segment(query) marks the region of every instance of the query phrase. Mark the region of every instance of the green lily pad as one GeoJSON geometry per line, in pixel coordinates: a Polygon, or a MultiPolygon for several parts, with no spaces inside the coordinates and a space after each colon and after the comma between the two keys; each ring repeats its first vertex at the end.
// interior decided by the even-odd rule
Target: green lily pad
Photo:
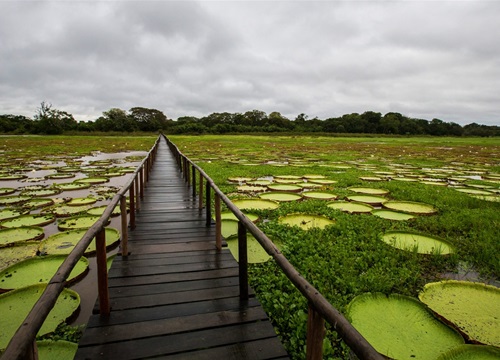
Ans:
{"type": "Polygon", "coordinates": [[[72,342],[61,340],[43,340],[41,341],[37,341],[38,359],[41,360],[51,360],[55,359],[60,360],[73,360],[75,356],[78,349],[78,344],[72,342]]]}
{"type": "Polygon", "coordinates": [[[263,192],[267,190],[267,187],[261,186],[246,185],[242,185],[237,187],[238,192],[248,192],[252,193],[263,192]]]}
{"type": "Polygon", "coordinates": [[[291,184],[271,184],[267,186],[268,188],[269,189],[273,191],[286,192],[298,192],[302,190],[302,187],[297,185],[291,184]]]}
{"type": "Polygon", "coordinates": [[[56,174],[51,174],[46,176],[47,179],[66,179],[75,177],[75,174],[71,173],[54,173],[56,174]]]}
{"type": "Polygon", "coordinates": [[[381,196],[371,195],[352,195],[347,197],[348,200],[357,202],[369,204],[373,206],[381,205],[382,204],[388,201],[389,200],[381,196]]]}
{"type": "Polygon", "coordinates": [[[5,246],[9,246],[17,243],[32,240],[41,240],[44,236],[44,231],[42,227],[32,226],[23,226],[19,227],[0,229],[0,248],[5,246]]]}
{"type": "Polygon", "coordinates": [[[80,183],[93,184],[97,184],[109,182],[109,178],[103,177],[88,177],[90,178],[86,178],[75,180],[75,182],[80,183]]]}
{"type": "Polygon", "coordinates": [[[6,247],[0,248],[0,271],[24,259],[36,256],[38,248],[39,242],[37,241],[28,241],[26,242],[18,243],[13,246],[6,247]]]}
{"type": "MultiPolygon", "coordinates": [[[[38,249],[41,254],[69,254],[89,229],[85,228],[83,229],[79,229],[66,231],[51,235],[46,239],[40,242],[38,249]]],[[[108,250],[112,248],[118,244],[120,240],[120,232],[113,228],[105,228],[106,248],[108,250]]],[[[96,250],[95,243],[95,238],[86,249],[84,255],[89,256],[95,254],[96,250]]]]}
{"type": "Polygon", "coordinates": [[[1,196],[6,195],[8,195],[13,193],[17,190],[13,188],[0,188],[0,194],[1,196]]]}
{"type": "Polygon", "coordinates": [[[396,294],[387,295],[366,293],[355,297],[348,306],[347,313],[353,325],[379,353],[393,359],[434,359],[444,352],[464,343],[463,338],[455,331],[439,321],[427,310],[425,306],[416,299],[396,294]]]}
{"type": "Polygon", "coordinates": [[[412,214],[423,215],[431,215],[437,213],[438,210],[431,205],[423,203],[406,201],[391,201],[386,202],[381,205],[386,208],[392,210],[404,212],[412,214]]]}
{"type": "Polygon", "coordinates": [[[262,199],[269,200],[271,200],[280,202],[284,202],[295,201],[299,200],[303,197],[301,195],[293,193],[281,192],[269,192],[267,193],[263,193],[258,196],[262,199]]]}
{"type": "Polygon", "coordinates": [[[278,221],[279,223],[286,224],[290,226],[298,226],[304,230],[308,230],[312,228],[318,228],[322,229],[327,226],[335,224],[335,221],[324,216],[319,215],[299,214],[291,214],[279,218],[278,221]]]}
{"type": "Polygon", "coordinates": [[[52,213],[57,217],[67,217],[85,213],[91,207],[87,206],[76,206],[60,205],[47,210],[52,213]]]}
{"type": "Polygon", "coordinates": [[[496,360],[500,359],[500,349],[491,346],[464,344],[456,347],[439,356],[436,360],[496,360]]]}
{"type": "Polygon", "coordinates": [[[97,220],[101,217],[97,215],[82,215],[80,216],[76,216],[59,220],[58,225],[59,230],[70,230],[75,229],[88,228],[92,226],[97,220]]]}
{"type": "Polygon", "coordinates": [[[246,182],[247,185],[258,186],[267,186],[271,184],[273,182],[270,180],[251,180],[246,182]]]}
{"type": "MultiPolygon", "coordinates": [[[[46,284],[39,284],[25,287],[0,295],[0,312],[2,315],[0,318],[0,327],[2,330],[0,333],[0,349],[5,349],[8,343],[14,334],[42,294],[46,287],[46,284]]],[[[65,288],[60,295],[54,307],[49,314],[38,333],[39,336],[53,332],[59,324],[72,316],[78,308],[80,303],[80,296],[74,291],[65,288]]]]}
{"type": "Polygon", "coordinates": [[[252,180],[252,178],[246,177],[232,177],[228,178],[228,181],[232,183],[244,183],[252,180]]]}
{"type": "Polygon", "coordinates": [[[21,204],[31,199],[31,197],[27,196],[23,196],[17,195],[19,196],[4,196],[0,197],[0,205],[12,205],[21,204]]]}
{"type": "Polygon", "coordinates": [[[69,183],[62,183],[53,185],[64,191],[68,191],[85,189],[90,188],[92,184],[88,183],[80,182],[81,183],[76,182],[73,182],[69,183]]]}
{"type": "Polygon", "coordinates": [[[278,203],[274,201],[262,199],[238,199],[240,200],[236,200],[232,201],[235,206],[242,210],[248,210],[252,209],[261,210],[271,210],[275,209],[279,207],[278,203]]]}
{"type": "Polygon", "coordinates": [[[482,189],[468,188],[455,188],[456,191],[462,192],[467,194],[476,195],[486,195],[486,196],[490,195],[490,196],[494,194],[490,191],[482,189]]]}
{"type": "Polygon", "coordinates": [[[360,177],[361,180],[371,182],[377,182],[384,181],[384,179],[380,177],[371,176],[373,177],[366,176],[362,176],[364,177],[360,177]]]}
{"type": "MultiPolygon", "coordinates": [[[[104,212],[107,207],[107,205],[101,205],[103,206],[93,207],[87,210],[87,214],[92,215],[96,215],[101,216],[104,212]]],[[[113,210],[111,214],[112,217],[121,215],[120,214],[120,209],[117,205],[113,210]]]]}
{"type": "MultiPolygon", "coordinates": [[[[0,272],[0,291],[7,291],[39,283],[47,283],[52,278],[66,258],[64,255],[53,255],[49,256],[39,256],[24,260],[9,267],[0,272]]],[[[81,257],[70,274],[67,281],[70,283],[76,281],[85,275],[88,270],[89,261],[84,257],[81,257]]]]}
{"type": "Polygon", "coordinates": [[[300,182],[302,183],[298,183],[295,185],[299,186],[303,189],[316,189],[321,188],[324,186],[321,184],[310,182],[300,182]]]}
{"type": "Polygon", "coordinates": [[[27,178],[27,176],[22,174],[1,174],[0,177],[0,181],[10,181],[19,180],[27,178]]]}
{"type": "Polygon", "coordinates": [[[458,281],[450,280],[439,282],[426,284],[423,290],[419,295],[419,299],[428,306],[433,311],[446,321],[451,324],[467,337],[470,341],[500,347],[500,289],[496,287],[480,283],[476,283],[465,281],[458,281]]]}
{"type": "Polygon", "coordinates": [[[334,200],[339,196],[333,193],[325,192],[311,191],[307,191],[302,193],[303,198],[312,199],[330,200],[334,200]]]}
{"type": "Polygon", "coordinates": [[[278,178],[274,179],[274,182],[278,184],[296,184],[302,182],[302,180],[301,178],[289,179],[285,179],[278,178]]]}
{"type": "Polygon", "coordinates": [[[54,204],[54,200],[50,198],[34,198],[22,204],[22,207],[28,209],[34,209],[46,207],[50,206],[54,204]]]}
{"type": "Polygon", "coordinates": [[[221,228],[222,236],[227,239],[231,236],[237,235],[238,231],[238,225],[239,221],[238,220],[230,219],[222,219],[221,222],[221,228]]]}
{"type": "Polygon", "coordinates": [[[94,204],[97,200],[96,198],[90,197],[85,197],[83,198],[74,198],[67,202],[66,205],[71,206],[78,206],[89,205],[94,204]]]}
{"type": "Polygon", "coordinates": [[[389,193],[389,190],[385,189],[376,188],[362,187],[349,187],[348,190],[358,193],[370,195],[385,195],[389,193]]]}
{"type": "Polygon", "coordinates": [[[25,215],[22,215],[16,218],[5,220],[0,223],[1,226],[11,228],[15,227],[28,226],[44,226],[49,224],[55,221],[56,217],[52,214],[29,214],[25,215]]]}
{"type": "Polygon", "coordinates": [[[415,216],[411,214],[382,209],[375,209],[370,212],[374,215],[385,219],[392,220],[403,221],[415,218],[415,216]]]}
{"type": "Polygon", "coordinates": [[[329,185],[337,183],[337,181],[336,180],[326,179],[309,179],[308,181],[312,183],[314,183],[324,185],[329,185]]]}
{"type": "Polygon", "coordinates": [[[358,214],[369,213],[374,209],[371,205],[363,203],[339,201],[340,202],[332,202],[326,205],[330,208],[336,209],[353,214],[358,214]]]}
{"type": "MultiPolygon", "coordinates": [[[[221,212],[221,219],[230,219],[237,220],[237,218],[231,211],[221,212]]],[[[260,218],[256,215],[251,213],[243,212],[247,218],[253,222],[255,222],[260,218]]]]}
{"type": "MultiPolygon", "coordinates": [[[[247,255],[248,263],[260,263],[268,261],[271,257],[251,234],[247,234],[247,255]]],[[[229,249],[236,261],[239,261],[238,248],[238,240],[237,236],[234,236],[226,239],[229,249]]]]}
{"type": "Polygon", "coordinates": [[[276,175],[275,178],[280,179],[296,180],[296,179],[300,180],[301,178],[300,176],[292,175],[276,175]]]}
{"type": "Polygon", "coordinates": [[[0,221],[1,221],[14,218],[24,214],[26,214],[30,211],[26,210],[16,209],[11,209],[5,208],[0,210],[0,221]]]}
{"type": "Polygon", "coordinates": [[[386,243],[398,249],[409,251],[414,251],[421,254],[429,254],[446,255],[454,252],[454,248],[453,245],[442,239],[433,236],[403,231],[389,231],[382,235],[382,240],[386,243]]]}
{"type": "Polygon", "coordinates": [[[62,189],[54,188],[44,188],[46,189],[30,190],[26,190],[21,192],[20,194],[21,196],[38,197],[42,197],[56,195],[60,193],[62,189]]]}

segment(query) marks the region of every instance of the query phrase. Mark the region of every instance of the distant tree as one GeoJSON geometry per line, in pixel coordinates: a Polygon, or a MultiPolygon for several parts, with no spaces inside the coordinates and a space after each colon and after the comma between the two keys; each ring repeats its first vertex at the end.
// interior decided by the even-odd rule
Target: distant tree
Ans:
{"type": "Polygon", "coordinates": [[[18,134],[31,133],[33,130],[34,122],[29,118],[25,116],[19,115],[6,114],[4,115],[0,115],[0,133],[13,133],[18,134]]]}
{"type": "Polygon", "coordinates": [[[77,123],[73,116],[67,112],[52,108],[52,104],[42,101],[40,106],[37,110],[37,112],[34,116],[34,120],[36,121],[35,130],[36,133],[56,135],[57,134],[61,134],[65,131],[69,130],[73,130],[77,128],[77,123]]]}
{"type": "Polygon", "coordinates": [[[141,131],[148,131],[146,132],[158,131],[166,128],[168,123],[167,117],[160,110],[141,107],[134,107],[129,110],[129,117],[136,123],[136,127],[141,131]]]}
{"type": "Polygon", "coordinates": [[[103,112],[103,115],[96,120],[95,129],[98,131],[106,131],[129,132],[139,130],[137,124],[132,117],[128,116],[125,110],[117,108],[111,108],[110,110],[103,112]]]}
{"type": "Polygon", "coordinates": [[[364,133],[377,133],[378,127],[379,129],[381,119],[382,117],[381,113],[377,112],[369,111],[367,111],[362,114],[361,113],[361,118],[364,124],[364,133]]]}

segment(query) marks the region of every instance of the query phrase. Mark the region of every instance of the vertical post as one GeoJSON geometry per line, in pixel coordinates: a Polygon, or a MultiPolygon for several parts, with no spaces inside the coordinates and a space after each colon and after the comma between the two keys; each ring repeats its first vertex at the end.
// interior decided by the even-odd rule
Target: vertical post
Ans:
{"type": "Polygon", "coordinates": [[[106,252],[106,247],[105,230],[104,228],[96,234],[96,255],[97,269],[98,287],[98,291],[100,314],[102,316],[109,316],[110,312],[110,305],[108,285],[107,265],[106,252]]]}
{"type": "Polygon", "coordinates": [[[135,229],[135,187],[132,183],[129,189],[129,202],[130,214],[129,212],[130,218],[130,228],[131,230],[135,229]]]}
{"type": "Polygon", "coordinates": [[[191,176],[190,165],[187,159],[188,158],[185,158],[186,174],[186,180],[188,187],[191,185],[191,176]]]}
{"type": "Polygon", "coordinates": [[[200,171],[199,186],[199,202],[198,206],[200,211],[202,210],[203,206],[203,177],[200,171]]]}
{"type": "Polygon", "coordinates": [[[120,204],[121,226],[121,255],[124,256],[128,256],[128,238],[127,219],[126,202],[126,198],[127,197],[123,196],[120,199],[120,204]]]}
{"type": "Polygon", "coordinates": [[[206,226],[209,227],[210,227],[212,222],[211,215],[211,189],[210,184],[207,180],[206,185],[206,195],[206,226]]]}
{"type": "Polygon", "coordinates": [[[220,197],[216,192],[215,197],[215,206],[216,236],[216,247],[218,251],[222,250],[222,239],[221,224],[222,226],[221,219],[221,206],[220,197]]]}
{"type": "Polygon", "coordinates": [[[246,300],[249,298],[248,291],[248,271],[247,248],[247,236],[246,229],[244,225],[241,221],[238,221],[238,253],[239,275],[239,280],[240,300],[246,300]]]}
{"type": "Polygon", "coordinates": [[[141,166],[139,178],[140,180],[140,198],[143,199],[144,197],[144,165],[142,168],[141,166]]]}
{"type": "Polygon", "coordinates": [[[316,311],[311,303],[309,303],[308,312],[307,332],[306,349],[306,360],[319,360],[323,359],[323,341],[325,334],[324,320],[318,312],[316,311]]]}
{"type": "Polygon", "coordinates": [[[196,174],[195,167],[196,166],[192,165],[192,191],[193,201],[196,197],[196,174]]]}
{"type": "Polygon", "coordinates": [[[135,193],[135,199],[136,211],[139,212],[140,210],[139,190],[139,181],[140,173],[138,173],[134,181],[135,193]]]}

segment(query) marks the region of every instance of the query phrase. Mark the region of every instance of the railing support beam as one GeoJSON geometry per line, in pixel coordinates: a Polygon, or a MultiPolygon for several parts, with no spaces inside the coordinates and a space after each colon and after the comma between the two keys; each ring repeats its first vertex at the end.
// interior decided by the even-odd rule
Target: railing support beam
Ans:
{"type": "Polygon", "coordinates": [[[240,220],[238,223],[238,253],[239,275],[239,280],[240,300],[248,300],[249,296],[248,287],[248,270],[247,247],[247,231],[245,226],[240,220]]]}
{"type": "Polygon", "coordinates": [[[311,303],[309,303],[308,312],[307,330],[306,349],[306,360],[323,360],[323,341],[325,334],[325,329],[324,320],[320,314],[316,311],[311,303]]]}
{"type": "Polygon", "coordinates": [[[221,225],[222,227],[221,218],[221,205],[220,196],[217,194],[215,194],[215,203],[216,233],[216,246],[217,250],[221,251],[222,249],[222,232],[221,225]]]}
{"type": "Polygon", "coordinates": [[[98,287],[99,307],[101,316],[109,316],[111,308],[110,307],[110,303],[108,285],[108,281],[106,251],[106,246],[105,229],[103,228],[97,233],[96,238],[96,254],[98,287]]]}

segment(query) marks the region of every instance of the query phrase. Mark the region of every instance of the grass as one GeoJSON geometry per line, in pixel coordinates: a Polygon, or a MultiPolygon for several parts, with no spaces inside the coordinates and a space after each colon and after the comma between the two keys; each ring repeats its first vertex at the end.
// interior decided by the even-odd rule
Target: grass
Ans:
{"type": "MultiPolygon", "coordinates": [[[[213,178],[218,187],[232,198],[245,196],[236,192],[236,186],[227,182],[227,178],[238,176],[255,178],[277,175],[321,174],[338,182],[323,188],[338,195],[340,199],[353,194],[347,188],[354,185],[389,189],[389,199],[420,202],[432,205],[438,209],[438,215],[419,216],[409,221],[392,221],[368,215],[351,215],[326,207],[327,201],[315,200],[284,203],[275,211],[254,211],[264,220],[258,225],[272,240],[280,243],[284,254],[298,271],[310,282],[342,313],[355,296],[367,292],[396,293],[416,297],[426,283],[441,279],[445,273],[457,273],[465,264],[480,273],[485,280],[500,278],[500,245],[498,238],[500,203],[481,200],[447,187],[398,181],[366,182],[360,180],[360,176],[373,176],[380,172],[397,172],[434,179],[476,174],[477,172],[500,173],[499,153],[500,139],[452,138],[359,138],[239,136],[170,136],[171,140],[187,155],[194,160],[213,178]],[[380,235],[389,230],[408,230],[440,237],[456,246],[456,253],[451,255],[422,255],[415,252],[398,250],[380,241],[380,235]],[[277,220],[280,216],[298,212],[323,215],[336,220],[335,225],[307,231],[279,224],[277,220]]],[[[307,302],[272,262],[250,266],[251,283],[293,358],[304,358],[307,302]]],[[[325,356],[347,358],[349,351],[331,328],[324,344],[325,356]]],[[[489,182],[498,190],[498,183],[489,182]]]]}

